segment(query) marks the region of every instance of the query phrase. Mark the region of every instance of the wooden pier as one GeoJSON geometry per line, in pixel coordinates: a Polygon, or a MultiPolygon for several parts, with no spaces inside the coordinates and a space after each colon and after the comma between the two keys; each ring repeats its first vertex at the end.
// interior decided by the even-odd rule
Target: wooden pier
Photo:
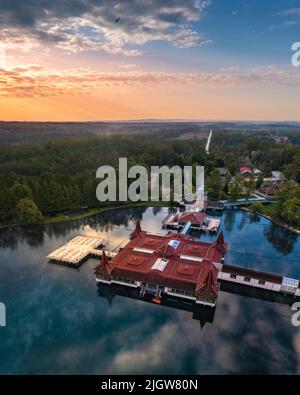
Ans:
{"type": "Polygon", "coordinates": [[[78,267],[80,265],[88,258],[94,256],[98,257],[102,254],[101,249],[104,245],[104,239],[99,238],[90,236],[76,236],[66,244],[59,248],[54,251],[47,256],[48,259],[54,262],[78,267]]]}

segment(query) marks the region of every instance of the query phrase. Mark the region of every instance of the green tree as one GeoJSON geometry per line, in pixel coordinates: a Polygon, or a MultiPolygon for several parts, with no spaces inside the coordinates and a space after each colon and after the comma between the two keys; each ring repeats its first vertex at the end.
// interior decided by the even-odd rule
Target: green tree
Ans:
{"type": "Polygon", "coordinates": [[[300,225],[300,200],[295,197],[294,198],[288,199],[283,205],[281,216],[289,223],[296,225],[300,225]]]}
{"type": "Polygon", "coordinates": [[[13,216],[15,207],[12,198],[10,190],[6,187],[2,185],[0,187],[0,222],[2,222],[11,219],[13,216]]]}
{"type": "Polygon", "coordinates": [[[219,171],[216,169],[215,169],[208,178],[206,185],[206,187],[208,190],[212,198],[216,198],[217,200],[220,196],[222,191],[223,186],[222,184],[222,180],[220,176],[219,171]]]}
{"type": "Polygon", "coordinates": [[[262,173],[260,173],[256,181],[256,188],[258,189],[263,185],[264,181],[264,177],[262,173]]]}
{"type": "Polygon", "coordinates": [[[227,182],[229,184],[232,178],[232,173],[231,175],[230,171],[228,171],[225,177],[226,184],[227,182]]]}
{"type": "Polygon", "coordinates": [[[244,187],[246,196],[248,199],[253,192],[254,192],[255,186],[255,179],[254,175],[250,175],[250,177],[244,181],[244,187]]]}
{"type": "Polygon", "coordinates": [[[235,200],[242,194],[243,190],[243,178],[239,175],[238,175],[234,177],[230,185],[230,189],[231,200],[235,200]]]}
{"type": "Polygon", "coordinates": [[[259,213],[263,212],[263,208],[264,208],[263,204],[260,202],[255,202],[250,205],[250,210],[254,211],[255,212],[259,213]]]}
{"type": "Polygon", "coordinates": [[[277,192],[275,196],[276,198],[276,212],[277,216],[283,219],[286,223],[298,226],[300,226],[300,189],[299,185],[293,182],[289,182],[288,184],[277,192]]]}
{"type": "Polygon", "coordinates": [[[300,154],[299,154],[295,156],[292,162],[285,167],[284,171],[284,175],[285,175],[287,179],[293,180],[297,182],[300,182],[300,154]]]}
{"type": "Polygon", "coordinates": [[[215,166],[219,168],[221,168],[225,167],[225,165],[224,161],[222,157],[218,157],[215,161],[215,166]]]}
{"type": "Polygon", "coordinates": [[[20,182],[16,182],[11,188],[11,193],[14,203],[17,204],[17,203],[20,199],[27,198],[32,198],[32,192],[28,185],[19,183],[20,182]]]}
{"type": "Polygon", "coordinates": [[[229,191],[229,186],[228,182],[225,182],[225,184],[223,190],[224,194],[227,195],[228,195],[229,191]]]}
{"type": "Polygon", "coordinates": [[[286,201],[295,197],[300,200],[300,186],[292,182],[288,182],[286,186],[280,189],[276,194],[276,199],[278,204],[278,208],[280,211],[283,207],[283,206],[286,201]]]}
{"type": "Polygon", "coordinates": [[[38,207],[33,201],[32,199],[28,198],[24,198],[19,201],[17,205],[17,213],[19,221],[23,224],[30,224],[37,223],[41,221],[43,217],[38,207]]]}

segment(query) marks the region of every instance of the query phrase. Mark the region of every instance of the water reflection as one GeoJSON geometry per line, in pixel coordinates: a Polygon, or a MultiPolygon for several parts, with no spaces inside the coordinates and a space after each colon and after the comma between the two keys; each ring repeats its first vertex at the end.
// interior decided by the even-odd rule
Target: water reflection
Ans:
{"type": "Polygon", "coordinates": [[[261,218],[261,217],[253,213],[249,213],[248,216],[249,214],[249,219],[250,223],[256,223],[260,222],[261,218]]]}
{"type": "Polygon", "coordinates": [[[153,208],[153,215],[155,216],[161,212],[162,208],[163,207],[156,206],[154,207],[153,208]]]}
{"type": "Polygon", "coordinates": [[[276,250],[286,256],[290,254],[293,250],[296,242],[297,242],[297,235],[283,228],[272,223],[270,223],[268,227],[265,229],[264,234],[265,235],[267,240],[273,245],[276,250]]]}
{"type": "MultiPolygon", "coordinates": [[[[69,235],[88,227],[94,231],[108,233],[119,226],[128,227],[129,224],[138,220],[142,220],[144,212],[148,209],[145,207],[140,207],[138,208],[124,209],[104,212],[83,219],[58,223],[30,226],[18,226],[4,229],[0,229],[0,248],[6,248],[15,249],[18,247],[18,243],[26,242],[29,246],[35,247],[43,244],[45,236],[52,238],[68,238],[69,235]]],[[[159,208],[154,208],[157,215],[161,210],[160,206],[159,208]]]]}
{"type": "Polygon", "coordinates": [[[243,215],[240,218],[240,220],[238,224],[238,229],[239,231],[243,230],[243,229],[245,226],[248,220],[247,216],[243,215]]]}
{"type": "Polygon", "coordinates": [[[225,228],[227,232],[231,232],[233,229],[234,221],[235,223],[236,211],[234,210],[229,210],[225,211],[225,216],[224,220],[225,228]]]}
{"type": "MultiPolygon", "coordinates": [[[[165,296],[161,300],[160,308],[165,306],[184,311],[192,312],[192,318],[199,321],[201,329],[203,329],[206,323],[213,323],[214,316],[215,312],[215,308],[209,308],[182,300],[170,297],[165,296]]],[[[142,301],[146,303],[153,303],[151,298],[145,297],[141,298],[137,289],[128,288],[119,285],[113,284],[109,286],[104,284],[98,284],[98,295],[101,297],[106,298],[110,306],[112,306],[112,303],[117,294],[124,297],[142,301]]]]}
{"type": "Polygon", "coordinates": [[[250,287],[242,285],[236,283],[222,282],[221,285],[221,291],[233,294],[245,296],[249,298],[252,298],[265,301],[283,304],[287,305],[292,306],[292,304],[299,301],[300,299],[299,297],[293,297],[295,296],[269,291],[269,290],[250,287]]]}
{"type": "MultiPolygon", "coordinates": [[[[48,253],[78,234],[96,235],[107,239],[109,249],[128,237],[136,219],[142,219],[142,227],[153,232],[161,232],[161,220],[168,214],[168,208],[155,208],[112,211],[82,220],[37,227],[5,229],[0,231],[0,301],[7,305],[7,327],[0,329],[0,373],[103,373],[123,373],[218,374],[239,373],[299,373],[300,343],[300,332],[290,324],[291,312],[289,306],[257,295],[245,295],[240,289],[231,293],[225,288],[220,294],[213,321],[200,330],[199,317],[185,307],[159,306],[117,293],[105,295],[99,295],[93,272],[96,261],[90,261],[81,268],[80,272],[49,264],[45,258],[48,253]],[[288,349],[288,359],[277,350],[288,349]]],[[[222,226],[225,233],[225,238],[230,244],[227,260],[232,263],[300,278],[299,258],[300,254],[299,238],[275,228],[264,217],[257,221],[246,212],[229,211],[224,213],[222,226]],[[281,247],[285,242],[293,246],[287,250],[281,247]],[[272,234],[270,240],[267,231],[272,234]]],[[[214,240],[215,236],[203,235],[202,240],[214,240]]]]}

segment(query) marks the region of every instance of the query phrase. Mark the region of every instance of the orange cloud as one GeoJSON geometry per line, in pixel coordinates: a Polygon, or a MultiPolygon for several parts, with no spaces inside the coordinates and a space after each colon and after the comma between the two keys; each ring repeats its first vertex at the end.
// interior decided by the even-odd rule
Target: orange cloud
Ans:
{"type": "Polygon", "coordinates": [[[123,86],[129,88],[140,86],[167,86],[178,87],[182,86],[214,88],[230,88],[248,86],[296,86],[300,84],[300,74],[298,70],[292,67],[283,67],[281,68],[273,66],[248,70],[243,72],[229,69],[219,73],[173,73],[134,71],[114,72],[115,73],[100,72],[83,69],[50,70],[34,65],[15,68],[10,70],[0,69],[0,97],[42,97],[76,95],[89,95],[99,90],[123,86]]]}

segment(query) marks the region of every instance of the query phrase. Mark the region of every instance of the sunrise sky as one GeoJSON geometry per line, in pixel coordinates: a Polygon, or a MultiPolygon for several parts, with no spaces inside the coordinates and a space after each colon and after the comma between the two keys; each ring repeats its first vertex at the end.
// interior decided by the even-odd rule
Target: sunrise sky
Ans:
{"type": "Polygon", "coordinates": [[[248,120],[300,120],[299,102],[300,92],[300,69],[291,65],[291,45],[300,40],[300,0],[121,0],[0,0],[0,120],[67,121],[149,119],[248,120]]]}

